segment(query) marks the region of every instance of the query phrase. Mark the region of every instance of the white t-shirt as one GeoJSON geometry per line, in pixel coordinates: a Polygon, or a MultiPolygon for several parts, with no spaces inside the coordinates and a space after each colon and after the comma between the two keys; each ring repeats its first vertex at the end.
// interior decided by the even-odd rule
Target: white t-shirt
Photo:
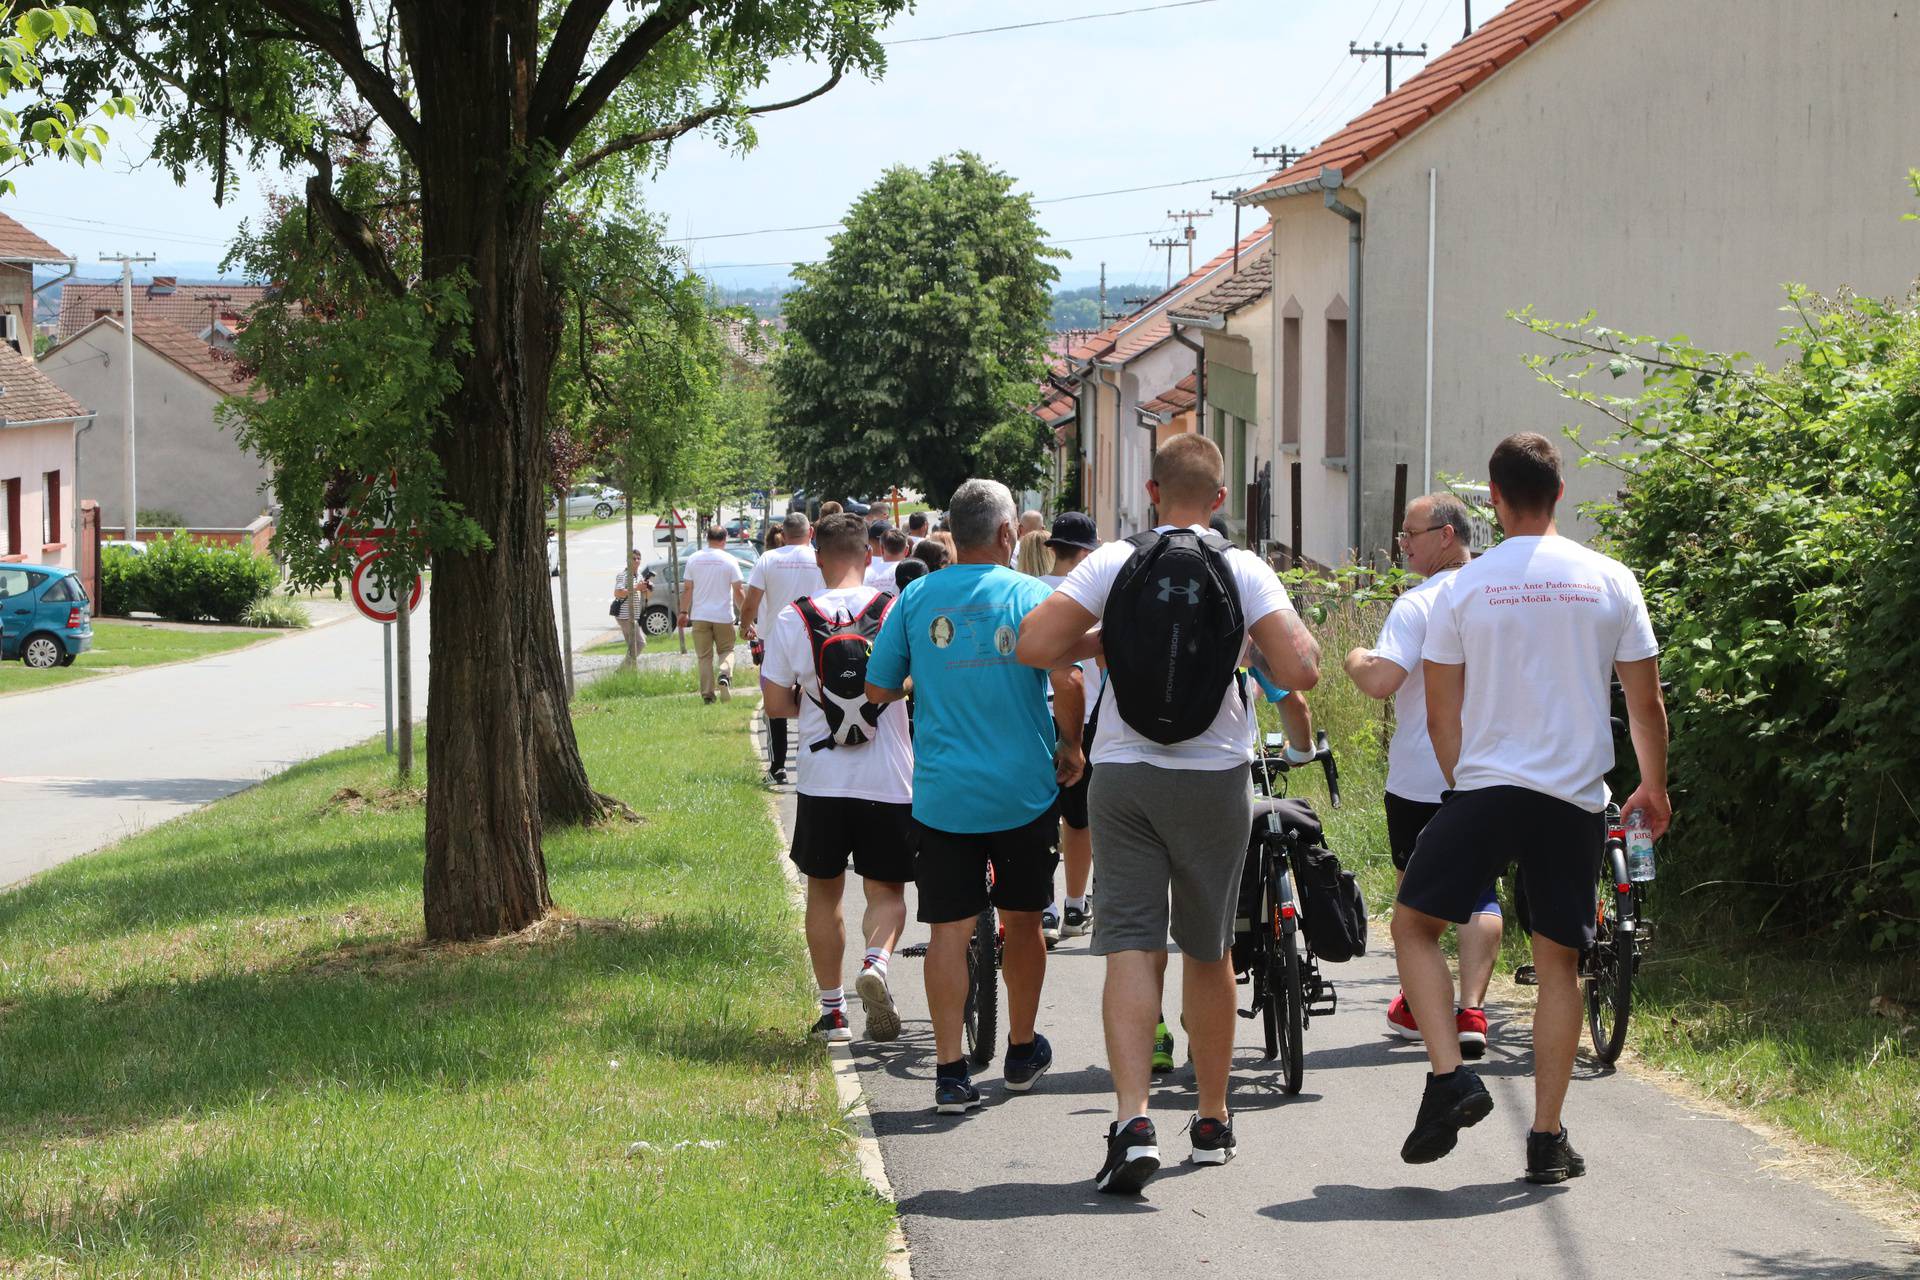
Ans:
{"type": "Polygon", "coordinates": [[[1616,561],[1557,535],[1510,537],[1483,556],[1444,578],[1433,607],[1421,656],[1429,662],[1466,666],[1460,758],[1453,777],[1460,791],[1512,784],[1552,796],[1591,812],[1603,810],[1609,796],[1603,779],[1615,758],[1608,700],[1613,663],[1649,659],[1659,652],[1640,588],[1631,571],[1616,561]]]}
{"type": "MultiPolygon", "coordinates": [[[[1082,672],[1085,707],[1083,723],[1092,719],[1102,687],[1102,673],[1095,659],[1085,659],[1077,664],[1082,672]]],[[[1066,580],[1063,574],[1040,575],[1039,581],[1057,591],[1066,580]]],[[[1051,685],[1049,685],[1049,695],[1051,698],[1051,685]]]]}
{"type": "MultiPolygon", "coordinates": [[[[813,750],[812,745],[830,737],[826,716],[814,699],[818,686],[806,624],[792,605],[783,608],[768,630],[761,678],[780,686],[801,686],[797,744],[798,790],[806,795],[855,798],[888,803],[911,804],[914,760],[905,702],[888,703],[880,716],[873,740],[860,746],[813,750]]],[[[814,592],[813,599],[824,614],[851,618],[879,593],[863,586],[814,592]]]]}
{"type": "Polygon", "coordinates": [[[763,632],[770,629],[780,612],[800,596],[817,593],[825,589],[824,580],[819,570],[814,549],[810,543],[779,547],[762,555],[756,562],[748,578],[748,586],[764,593],[757,615],[757,625],[763,632]]]}
{"type": "MultiPolygon", "coordinates": [[[[1230,682],[1222,697],[1220,710],[1207,730],[1184,742],[1162,745],[1137,733],[1119,714],[1109,681],[1100,691],[1100,723],[1092,756],[1093,763],[1145,763],[1167,768],[1217,771],[1246,765],[1251,758],[1251,711],[1236,682],[1230,682]]],[[[1261,558],[1247,551],[1233,547],[1226,556],[1240,600],[1244,620],[1248,630],[1271,613],[1294,608],[1276,574],[1261,558]]],[[[1075,568],[1057,589],[1100,619],[1110,590],[1135,548],[1126,541],[1106,543],[1075,568]]],[[[1196,533],[1210,533],[1204,526],[1195,526],[1196,533]]],[[[1164,532],[1173,526],[1161,526],[1157,531],[1164,532]]]]}
{"type": "Polygon", "coordinates": [[[1425,579],[1403,594],[1392,606],[1372,653],[1409,673],[1395,695],[1395,731],[1389,747],[1386,790],[1403,799],[1438,804],[1447,786],[1428,734],[1422,653],[1434,604],[1450,570],[1425,579]]]}
{"type": "Polygon", "coordinates": [[[874,589],[896,594],[900,592],[896,580],[896,570],[900,561],[887,561],[877,557],[869,565],[865,575],[865,585],[874,589]]]}
{"type": "Polygon", "coordinates": [[[691,619],[696,622],[731,623],[736,619],[733,601],[733,585],[741,581],[743,576],[738,558],[722,550],[708,547],[689,555],[683,567],[683,580],[692,584],[691,619]]]}

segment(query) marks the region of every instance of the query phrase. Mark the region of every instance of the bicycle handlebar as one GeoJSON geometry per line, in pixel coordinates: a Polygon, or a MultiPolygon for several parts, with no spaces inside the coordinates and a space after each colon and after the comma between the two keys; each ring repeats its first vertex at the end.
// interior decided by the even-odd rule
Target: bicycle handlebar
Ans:
{"type": "Polygon", "coordinates": [[[1342,806],[1337,765],[1325,731],[1320,729],[1315,735],[1315,748],[1309,760],[1297,764],[1288,760],[1283,753],[1261,752],[1260,760],[1270,770],[1276,768],[1285,774],[1308,763],[1319,762],[1327,783],[1330,807],[1337,810],[1342,806]]]}

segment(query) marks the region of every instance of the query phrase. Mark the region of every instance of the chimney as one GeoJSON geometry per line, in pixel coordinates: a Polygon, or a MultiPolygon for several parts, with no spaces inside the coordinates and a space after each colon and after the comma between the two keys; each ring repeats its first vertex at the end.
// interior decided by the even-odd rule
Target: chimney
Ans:
{"type": "Polygon", "coordinates": [[[172,295],[177,287],[177,276],[161,276],[155,275],[146,289],[147,298],[163,297],[172,295]]]}

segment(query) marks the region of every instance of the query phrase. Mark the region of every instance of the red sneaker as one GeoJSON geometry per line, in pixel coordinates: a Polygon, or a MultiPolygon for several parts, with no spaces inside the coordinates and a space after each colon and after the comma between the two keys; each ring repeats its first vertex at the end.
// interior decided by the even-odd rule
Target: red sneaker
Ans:
{"type": "Polygon", "coordinates": [[[1386,1014],[1390,1029],[1404,1039],[1418,1041],[1424,1039],[1403,993],[1397,993],[1386,1014]]]}
{"type": "Polygon", "coordinates": [[[1479,1059],[1484,1055],[1487,1043],[1488,1022],[1484,1010],[1479,1008],[1462,1008],[1456,1012],[1456,1025],[1462,1057],[1468,1059],[1479,1059]]]}

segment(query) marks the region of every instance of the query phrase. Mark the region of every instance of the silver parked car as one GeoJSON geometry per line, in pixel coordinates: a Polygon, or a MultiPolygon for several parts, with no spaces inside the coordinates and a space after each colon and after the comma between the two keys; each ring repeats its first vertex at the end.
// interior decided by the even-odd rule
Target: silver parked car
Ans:
{"type": "MultiPolygon", "coordinates": [[[[623,502],[625,494],[610,486],[588,483],[573,486],[566,497],[568,518],[611,518],[623,502]]],[[[556,517],[558,509],[558,503],[550,499],[547,510],[549,518],[556,517]]]]}

